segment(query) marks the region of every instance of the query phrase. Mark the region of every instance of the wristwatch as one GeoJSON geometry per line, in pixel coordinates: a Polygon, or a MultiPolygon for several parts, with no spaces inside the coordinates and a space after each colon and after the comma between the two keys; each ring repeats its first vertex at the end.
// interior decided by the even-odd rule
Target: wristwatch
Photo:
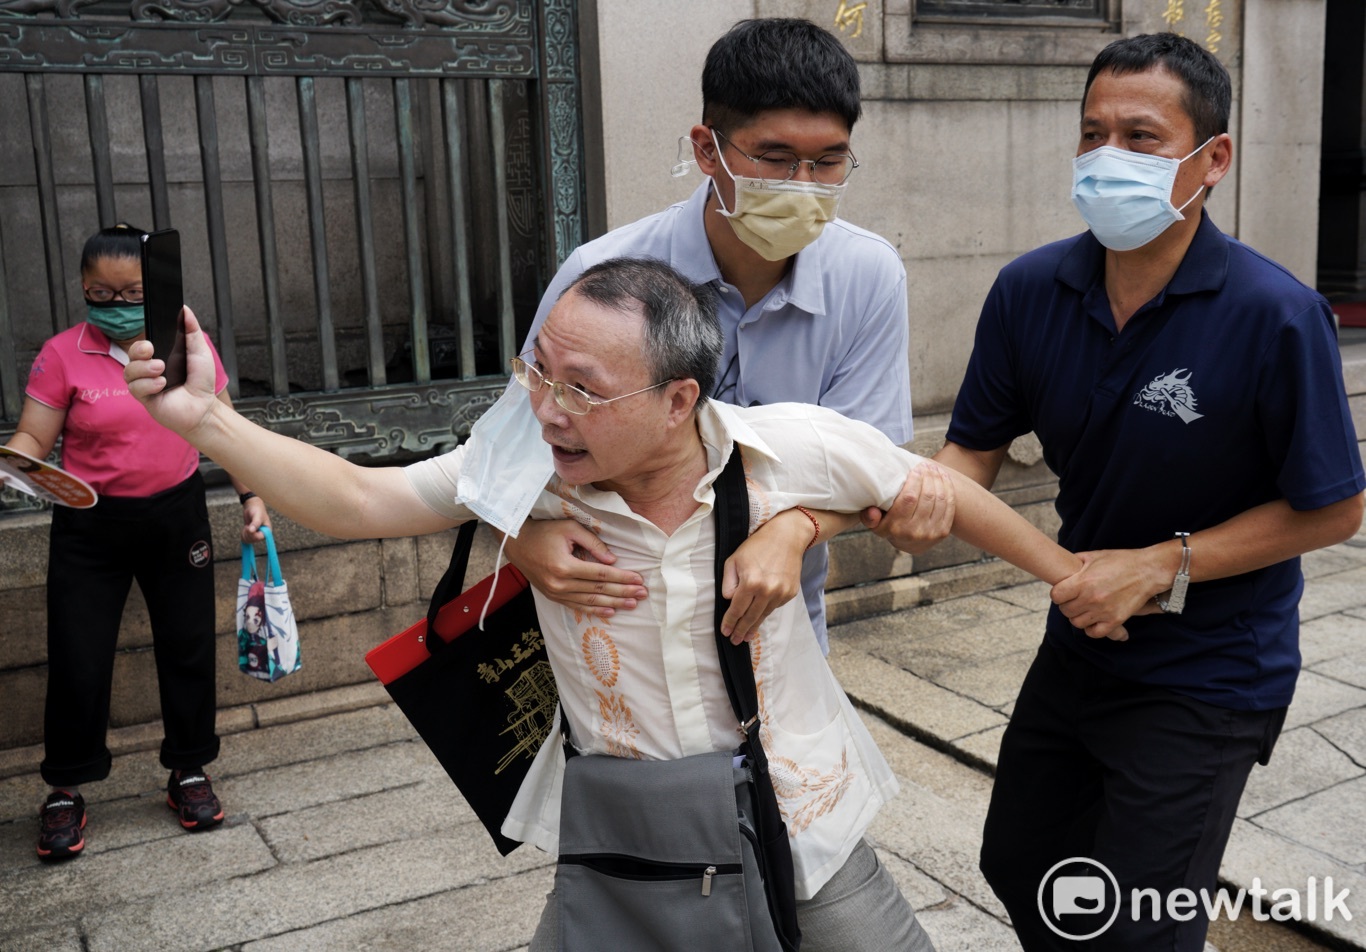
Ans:
{"type": "Polygon", "coordinates": [[[1164,613],[1179,614],[1183,612],[1187,590],[1190,580],[1189,570],[1191,558],[1191,548],[1189,542],[1190,532],[1177,532],[1174,536],[1182,541],[1182,557],[1180,566],[1175,576],[1167,599],[1154,597],[1158,606],[1164,613]]]}

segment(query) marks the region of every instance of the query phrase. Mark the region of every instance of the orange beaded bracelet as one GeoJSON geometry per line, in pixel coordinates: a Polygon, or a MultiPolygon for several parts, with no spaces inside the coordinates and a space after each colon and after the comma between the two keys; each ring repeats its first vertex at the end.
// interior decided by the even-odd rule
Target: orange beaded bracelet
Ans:
{"type": "Polygon", "coordinates": [[[815,531],[811,539],[806,546],[806,551],[815,545],[820,536],[821,527],[819,521],[810,510],[803,506],[797,504],[794,508],[806,516],[812,523],[815,531]]]}

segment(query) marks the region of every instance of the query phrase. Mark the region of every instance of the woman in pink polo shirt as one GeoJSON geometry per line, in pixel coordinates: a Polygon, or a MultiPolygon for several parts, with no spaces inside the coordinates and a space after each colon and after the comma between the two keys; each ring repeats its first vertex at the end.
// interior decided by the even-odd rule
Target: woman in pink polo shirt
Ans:
{"type": "MultiPolygon", "coordinates": [[[[44,459],[62,437],[62,467],[92,484],[101,499],[88,511],[57,507],[53,513],[47,581],[48,668],[42,776],[52,788],[40,815],[39,857],[57,859],[77,855],[84,845],[85,809],[79,785],[106,778],[112,757],[105,743],[115,649],[125,600],[135,578],[146,600],[151,624],[164,731],[160,762],[169,769],[168,800],[186,830],[204,830],[220,823],[224,813],[202,768],[219,754],[215,717],[214,595],[211,534],[197,450],[155,422],[128,392],[123,376],[127,345],[144,337],[139,229],[122,224],[93,234],[83,249],[81,268],[88,319],[46,341],[33,364],[18,429],[7,445],[44,459]]],[[[269,522],[265,504],[234,478],[243,506],[243,542],[258,541],[269,522]]],[[[228,403],[226,375],[216,353],[218,397],[228,403]]]]}

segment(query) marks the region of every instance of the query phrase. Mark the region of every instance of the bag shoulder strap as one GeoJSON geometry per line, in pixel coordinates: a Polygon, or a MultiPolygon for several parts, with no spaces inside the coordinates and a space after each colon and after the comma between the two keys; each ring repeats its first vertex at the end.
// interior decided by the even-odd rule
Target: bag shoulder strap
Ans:
{"type": "Polygon", "coordinates": [[[733,444],[731,456],[715,484],[716,543],[715,548],[715,629],[722,670],[732,705],[739,722],[750,736],[753,754],[762,762],[761,770],[766,770],[766,761],[757,740],[757,725],[758,703],[748,642],[735,645],[721,633],[722,620],[730,605],[730,600],[722,596],[724,564],[749,534],[749,504],[741,451],[738,444],[733,444]]]}
{"type": "Polygon", "coordinates": [[[716,597],[715,630],[721,666],[731,703],[746,738],[745,751],[754,771],[755,823],[760,840],[761,866],[765,880],[765,895],[779,945],[786,952],[795,952],[800,947],[801,933],[796,914],[795,874],[786,826],[776,798],[762,741],[755,678],[748,641],[735,645],[721,633],[721,621],[731,602],[722,596],[724,563],[748,535],[749,504],[740,445],[733,444],[732,454],[716,483],[716,521],[715,575],[716,597]]]}

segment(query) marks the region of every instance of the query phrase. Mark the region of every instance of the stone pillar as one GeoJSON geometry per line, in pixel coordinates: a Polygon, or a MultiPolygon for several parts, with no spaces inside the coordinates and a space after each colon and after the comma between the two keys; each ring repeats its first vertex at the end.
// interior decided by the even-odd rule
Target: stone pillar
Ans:
{"type": "Polygon", "coordinates": [[[1317,204],[1320,154],[1326,0],[1259,0],[1244,6],[1241,136],[1236,137],[1235,162],[1242,168],[1238,186],[1239,222],[1237,237],[1290,269],[1301,280],[1313,285],[1317,269],[1317,204]]]}

